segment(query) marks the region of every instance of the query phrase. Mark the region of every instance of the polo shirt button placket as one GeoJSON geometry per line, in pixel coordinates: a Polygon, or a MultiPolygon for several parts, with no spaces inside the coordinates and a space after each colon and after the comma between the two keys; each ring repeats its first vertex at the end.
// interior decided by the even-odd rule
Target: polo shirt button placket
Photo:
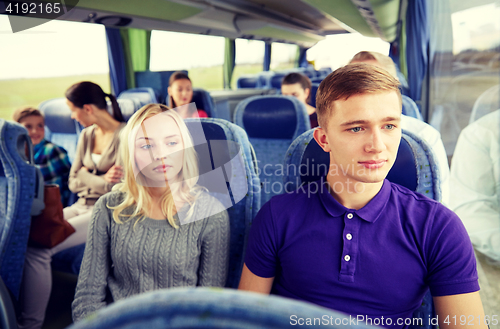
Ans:
{"type": "Polygon", "coordinates": [[[353,214],[352,213],[348,213],[347,216],[348,219],[352,219],[353,218],[353,214]]]}
{"type": "Polygon", "coordinates": [[[350,255],[345,255],[344,258],[345,261],[348,262],[350,261],[350,255]]]}

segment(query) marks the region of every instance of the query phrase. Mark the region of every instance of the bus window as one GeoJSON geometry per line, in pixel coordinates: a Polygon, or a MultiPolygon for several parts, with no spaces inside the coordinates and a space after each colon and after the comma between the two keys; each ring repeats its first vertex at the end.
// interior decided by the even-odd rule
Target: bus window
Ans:
{"type": "Polygon", "coordinates": [[[11,120],[11,113],[19,107],[26,106],[38,107],[41,102],[53,98],[64,97],[65,90],[71,85],[77,82],[87,80],[92,81],[100,85],[106,93],[110,92],[109,70],[105,29],[104,25],[59,21],[51,21],[28,30],[16,33],[10,33],[9,17],[0,15],[0,31],[9,31],[1,34],[0,69],[0,118],[11,120]]]}
{"type": "Polygon", "coordinates": [[[151,46],[150,71],[179,70],[187,70],[195,88],[202,88],[206,90],[219,90],[223,89],[223,81],[224,43],[224,38],[220,37],[161,31],[153,30],[151,36],[151,46]]]}
{"type": "Polygon", "coordinates": [[[278,71],[283,70],[294,68],[296,60],[298,48],[296,45],[277,43],[272,43],[271,48],[271,55],[270,70],[274,71],[278,71]]]}
{"type": "Polygon", "coordinates": [[[499,68],[500,58],[498,54],[500,38],[500,7],[492,0],[474,4],[470,2],[464,3],[458,0],[449,0],[449,7],[443,4],[433,3],[431,12],[433,17],[440,17],[432,20],[431,31],[431,37],[434,41],[431,45],[431,52],[435,53],[430,64],[432,69],[430,79],[429,104],[431,124],[440,130],[448,156],[451,157],[454,151],[456,142],[461,131],[469,122],[473,106],[480,95],[493,86],[499,84],[500,72],[499,68]]]}
{"type": "Polygon", "coordinates": [[[319,69],[325,67],[329,67],[334,70],[348,63],[357,52],[362,51],[373,51],[388,55],[389,51],[389,43],[386,42],[377,38],[365,37],[358,33],[350,33],[346,34],[330,35],[323,40],[319,42],[307,51],[307,61],[314,63],[315,69],[319,69]]]}
{"type": "Polygon", "coordinates": [[[240,39],[235,39],[235,46],[236,47],[235,54],[235,67],[233,72],[232,81],[231,85],[232,89],[236,89],[236,84],[238,77],[248,74],[253,74],[258,73],[263,71],[264,46],[265,46],[263,41],[240,39]]]}

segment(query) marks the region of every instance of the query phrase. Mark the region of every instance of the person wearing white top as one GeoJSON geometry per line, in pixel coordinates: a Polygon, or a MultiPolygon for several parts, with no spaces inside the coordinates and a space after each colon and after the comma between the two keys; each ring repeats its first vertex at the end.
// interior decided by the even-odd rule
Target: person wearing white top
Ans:
{"type": "Polygon", "coordinates": [[[467,230],[475,249],[495,262],[500,262],[500,197],[499,193],[500,177],[500,110],[497,110],[472,123],[462,130],[458,140],[452,161],[450,182],[451,192],[450,207],[462,220],[467,230]]]}

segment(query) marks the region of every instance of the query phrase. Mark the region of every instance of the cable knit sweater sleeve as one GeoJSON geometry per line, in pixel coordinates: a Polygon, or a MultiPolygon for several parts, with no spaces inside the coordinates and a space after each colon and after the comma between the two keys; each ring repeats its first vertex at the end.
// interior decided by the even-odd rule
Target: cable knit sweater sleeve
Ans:
{"type": "Polygon", "coordinates": [[[110,222],[109,213],[106,208],[106,203],[107,198],[101,197],[96,203],[94,207],[91,220],[89,224],[89,229],[87,241],[76,290],[75,297],[72,306],[73,316],[73,320],[76,321],[92,313],[106,305],[106,295],[107,279],[111,264],[109,243],[110,245],[110,222]]]}
{"type": "Polygon", "coordinates": [[[198,286],[213,286],[224,287],[228,270],[230,233],[229,226],[229,220],[227,212],[221,208],[221,212],[211,216],[207,220],[205,228],[201,235],[201,246],[200,265],[198,273],[198,286]]]}

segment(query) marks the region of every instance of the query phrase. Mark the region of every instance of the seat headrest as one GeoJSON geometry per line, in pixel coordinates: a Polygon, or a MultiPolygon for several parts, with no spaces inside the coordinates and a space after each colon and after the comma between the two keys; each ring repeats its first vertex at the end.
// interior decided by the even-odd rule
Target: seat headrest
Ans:
{"type": "Polygon", "coordinates": [[[40,104],[39,109],[44,115],[45,119],[45,125],[50,129],[52,133],[77,134],[77,130],[75,122],[71,117],[71,111],[67,105],[65,98],[58,98],[54,99],[48,100],[40,104]]]}
{"type": "Polygon", "coordinates": [[[240,76],[237,81],[237,88],[258,88],[259,83],[259,79],[258,76],[240,76]]]}
{"type": "Polygon", "coordinates": [[[157,99],[153,88],[149,87],[144,87],[140,88],[135,88],[126,90],[120,93],[120,94],[117,99],[125,98],[129,98],[136,99],[139,103],[139,107],[152,103],[157,103],[157,99]]]}
{"type": "MultiPolygon", "coordinates": [[[[330,161],[329,153],[324,152],[313,137],[313,129],[305,133],[296,140],[290,147],[287,153],[291,154],[290,157],[297,159],[300,155],[303,149],[303,154],[298,168],[289,168],[290,164],[286,163],[284,168],[287,168],[289,180],[291,170],[295,170],[300,177],[300,181],[292,184],[292,186],[285,186],[288,193],[299,187],[293,184],[297,183],[302,184],[306,184],[317,180],[327,175],[330,161]],[[305,148],[301,148],[298,144],[305,145],[305,148]]],[[[413,191],[417,190],[417,167],[415,157],[412,149],[407,139],[409,137],[403,134],[398,151],[396,160],[393,166],[387,175],[387,179],[392,182],[403,186],[413,191]]]]}
{"type": "Polygon", "coordinates": [[[235,115],[234,122],[244,128],[250,138],[281,139],[294,139],[303,132],[311,128],[306,106],[295,98],[290,96],[268,95],[259,95],[248,98],[239,103],[235,111],[235,115]]]}

